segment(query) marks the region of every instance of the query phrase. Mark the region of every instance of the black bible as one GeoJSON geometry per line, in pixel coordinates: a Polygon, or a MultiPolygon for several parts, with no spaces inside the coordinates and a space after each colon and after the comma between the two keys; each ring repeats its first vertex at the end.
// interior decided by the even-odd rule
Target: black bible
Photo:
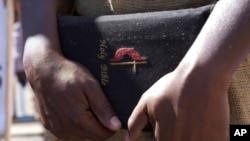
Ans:
{"type": "Polygon", "coordinates": [[[196,38],[211,12],[213,5],[191,9],[144,13],[117,15],[110,15],[94,17],[87,16],[68,16],[58,15],[58,28],[62,51],[66,58],[79,62],[89,69],[99,82],[106,96],[109,100],[122,123],[123,127],[126,128],[128,118],[142,95],[151,85],[164,75],[174,70],[177,66],[196,38]]]}

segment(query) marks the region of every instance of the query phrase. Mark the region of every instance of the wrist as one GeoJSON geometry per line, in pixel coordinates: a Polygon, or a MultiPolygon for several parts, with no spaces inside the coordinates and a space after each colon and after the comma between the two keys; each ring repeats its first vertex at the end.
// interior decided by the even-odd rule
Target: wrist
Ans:
{"type": "Polygon", "coordinates": [[[203,86],[205,90],[206,88],[209,90],[215,90],[216,92],[214,93],[218,93],[219,90],[221,94],[228,90],[229,84],[231,78],[228,71],[227,73],[223,68],[223,67],[218,66],[214,66],[211,64],[202,63],[199,61],[184,59],[175,70],[175,74],[176,73],[187,83],[192,83],[197,85],[198,86],[203,86]]]}
{"type": "Polygon", "coordinates": [[[47,68],[50,66],[47,66],[53,62],[56,62],[56,60],[62,60],[63,58],[63,57],[60,50],[52,48],[52,44],[50,40],[49,40],[45,37],[41,35],[38,35],[27,38],[27,39],[25,43],[25,49],[23,59],[23,63],[26,74],[27,73],[31,72],[28,70],[38,69],[45,66],[44,65],[45,63],[47,68]]]}

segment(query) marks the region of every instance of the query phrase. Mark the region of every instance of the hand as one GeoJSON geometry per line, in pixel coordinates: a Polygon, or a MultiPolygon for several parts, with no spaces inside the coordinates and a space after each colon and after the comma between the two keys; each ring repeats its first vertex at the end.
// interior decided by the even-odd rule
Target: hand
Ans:
{"type": "Polygon", "coordinates": [[[206,73],[187,73],[175,71],[163,77],[150,88],[149,90],[144,93],[129,119],[128,124],[128,133],[125,141],[134,141],[140,134],[142,130],[149,121],[154,129],[154,134],[157,141],[224,141],[228,140],[229,120],[229,108],[227,96],[227,90],[221,81],[210,81],[209,77],[206,77],[206,73]]]}
{"type": "Polygon", "coordinates": [[[114,131],[118,130],[122,125],[116,116],[110,104],[104,95],[97,81],[85,67],[75,62],[70,61],[64,58],[59,54],[52,51],[43,51],[38,47],[33,50],[27,47],[25,50],[24,59],[24,65],[27,76],[36,95],[38,105],[41,115],[42,122],[47,129],[60,138],[69,140],[73,139],[80,140],[90,139],[95,141],[98,140],[105,140],[113,135],[114,131]]]}

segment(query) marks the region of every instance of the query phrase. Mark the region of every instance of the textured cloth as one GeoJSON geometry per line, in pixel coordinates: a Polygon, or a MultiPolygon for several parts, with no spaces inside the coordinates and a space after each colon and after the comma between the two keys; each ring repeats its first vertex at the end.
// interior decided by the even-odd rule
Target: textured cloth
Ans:
{"type": "Polygon", "coordinates": [[[107,0],[76,0],[76,6],[75,4],[76,8],[75,9],[78,14],[83,15],[105,15],[112,14],[111,6],[109,1],[107,0]]]}
{"type": "Polygon", "coordinates": [[[149,12],[156,11],[171,10],[187,8],[196,7],[206,5],[214,2],[217,0],[76,0],[76,7],[75,9],[78,14],[83,15],[97,15],[118,14],[133,13],[140,12],[149,12]]]}
{"type": "Polygon", "coordinates": [[[140,12],[146,12],[159,11],[168,10],[181,9],[185,8],[196,7],[208,4],[215,0],[109,0],[111,1],[111,5],[115,14],[133,13],[140,12]]]}
{"type": "Polygon", "coordinates": [[[232,78],[232,79],[229,90],[229,94],[230,112],[230,120],[231,124],[250,124],[250,55],[249,53],[245,60],[244,59],[240,66],[234,74],[232,78]]]}

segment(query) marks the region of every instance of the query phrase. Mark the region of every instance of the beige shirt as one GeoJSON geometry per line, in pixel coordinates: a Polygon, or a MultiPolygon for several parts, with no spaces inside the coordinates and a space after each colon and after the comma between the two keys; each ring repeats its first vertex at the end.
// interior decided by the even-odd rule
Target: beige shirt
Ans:
{"type": "Polygon", "coordinates": [[[213,3],[214,2],[218,0],[76,0],[76,4],[75,9],[78,14],[83,15],[99,15],[118,14],[133,13],[144,12],[161,11],[166,10],[170,10],[188,8],[201,6],[213,3]]]}

